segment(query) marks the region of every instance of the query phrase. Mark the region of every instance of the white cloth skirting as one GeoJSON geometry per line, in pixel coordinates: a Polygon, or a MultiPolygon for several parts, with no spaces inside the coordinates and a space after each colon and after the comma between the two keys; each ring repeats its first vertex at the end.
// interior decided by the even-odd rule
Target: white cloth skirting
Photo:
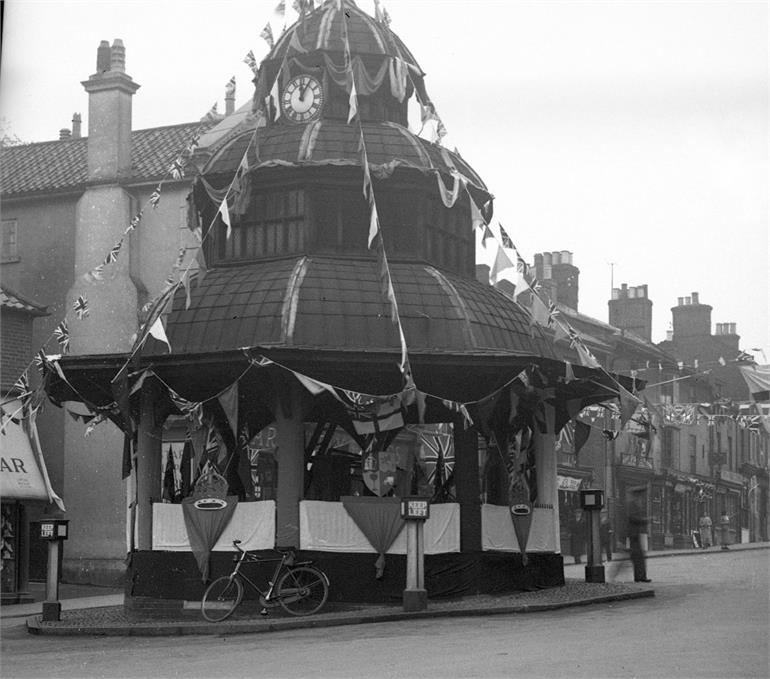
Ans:
{"type": "MultiPolygon", "coordinates": [[[[238,503],[231,519],[211,551],[233,551],[233,539],[241,540],[240,548],[248,550],[272,549],[275,545],[275,500],[238,503]]],[[[181,504],[155,503],[153,507],[153,551],[191,551],[184,520],[181,504]]]]}
{"type": "MultiPolygon", "coordinates": [[[[509,507],[487,504],[482,504],[482,549],[489,550],[521,552],[514,529],[509,507]]],[[[552,553],[557,551],[554,530],[554,509],[535,507],[532,512],[532,519],[526,548],[526,552],[547,552],[552,553]]]]}
{"type": "MultiPolygon", "coordinates": [[[[322,551],[376,553],[366,537],[346,511],[342,503],[318,501],[301,501],[300,506],[300,549],[322,551]]],[[[460,505],[453,503],[430,505],[430,518],[426,521],[424,529],[424,554],[432,554],[454,552],[460,552],[460,505]]],[[[387,553],[392,554],[406,554],[406,530],[402,529],[387,553]]]]}

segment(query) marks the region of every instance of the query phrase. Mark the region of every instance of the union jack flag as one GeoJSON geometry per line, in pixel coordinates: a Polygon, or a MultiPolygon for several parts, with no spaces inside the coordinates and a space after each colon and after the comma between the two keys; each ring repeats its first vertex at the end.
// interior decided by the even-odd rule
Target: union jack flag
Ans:
{"type": "Polygon", "coordinates": [[[88,302],[86,296],[80,295],[77,299],[73,305],[73,309],[77,314],[79,319],[81,320],[88,316],[89,314],[88,302]]]}
{"type": "Polygon", "coordinates": [[[268,22],[263,29],[260,34],[260,35],[268,44],[271,50],[274,46],[274,38],[271,26],[268,22]]]}
{"type": "Polygon", "coordinates": [[[548,308],[548,313],[549,317],[548,324],[549,326],[553,325],[556,321],[557,317],[560,316],[560,312],[557,308],[555,302],[550,302],[548,308]]]}
{"type": "Polygon", "coordinates": [[[153,208],[157,208],[160,200],[160,192],[161,186],[160,188],[160,184],[151,195],[149,199],[149,203],[151,204],[153,208]]]}
{"type": "Polygon", "coordinates": [[[18,391],[22,395],[28,394],[30,391],[30,387],[29,383],[27,370],[25,370],[19,377],[14,384],[14,389],[18,391]]]}
{"type": "Polygon", "coordinates": [[[175,159],[169,168],[169,172],[173,179],[180,179],[184,177],[184,164],[183,160],[180,156],[175,159]]]}
{"type": "Polygon", "coordinates": [[[500,231],[502,244],[504,248],[515,249],[513,243],[511,239],[501,224],[499,224],[500,231]]]}
{"type": "Polygon", "coordinates": [[[427,482],[435,486],[438,482],[442,486],[447,482],[453,473],[455,461],[454,448],[451,431],[446,424],[436,426],[435,431],[421,434],[420,439],[421,450],[420,456],[426,471],[427,482]]]}
{"type": "Polygon", "coordinates": [[[142,211],[141,211],[132,218],[129,225],[124,232],[124,235],[136,229],[140,222],[142,215],[142,211]]]}
{"type": "Polygon", "coordinates": [[[123,238],[121,238],[113,247],[109,252],[105,258],[103,264],[106,265],[113,263],[117,260],[118,256],[123,244],[123,238]]]}
{"type": "Polygon", "coordinates": [[[37,353],[33,360],[40,373],[44,374],[48,366],[49,361],[43,349],[40,349],[37,353]]]}
{"type": "Polygon", "coordinates": [[[259,69],[256,60],[255,55],[251,49],[243,60],[250,68],[254,74],[257,74],[259,69]]]}
{"type": "Polygon", "coordinates": [[[54,331],[54,335],[61,348],[63,353],[66,354],[69,352],[69,346],[70,338],[68,329],[66,319],[61,321],[54,331]]]}

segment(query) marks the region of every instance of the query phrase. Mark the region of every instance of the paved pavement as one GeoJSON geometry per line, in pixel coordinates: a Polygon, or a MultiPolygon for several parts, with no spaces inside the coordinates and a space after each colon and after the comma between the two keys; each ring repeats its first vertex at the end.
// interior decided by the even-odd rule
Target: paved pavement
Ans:
{"type": "MultiPolygon", "coordinates": [[[[29,632],[35,634],[66,635],[159,636],[239,634],[413,619],[537,612],[590,604],[655,596],[653,586],[624,582],[584,583],[584,564],[565,563],[565,586],[529,592],[518,592],[502,595],[481,595],[452,600],[429,600],[427,610],[407,613],[395,605],[349,605],[331,608],[311,617],[284,617],[278,614],[263,617],[242,605],[232,618],[220,623],[209,623],[203,620],[198,610],[183,611],[176,619],[151,619],[137,620],[124,612],[122,591],[62,584],[60,591],[62,614],[60,622],[42,622],[40,618],[42,607],[40,601],[29,604],[3,606],[0,615],[3,619],[24,618],[29,632]]],[[[731,545],[730,551],[713,548],[705,551],[729,555],[731,551],[754,549],[770,549],[770,542],[731,545]]],[[[650,551],[647,558],[703,554],[702,549],[650,551]]],[[[614,560],[627,560],[627,553],[614,554],[614,560]]],[[[42,600],[45,592],[39,591],[36,597],[42,600]]],[[[631,578],[630,568],[625,573],[631,578]]]]}

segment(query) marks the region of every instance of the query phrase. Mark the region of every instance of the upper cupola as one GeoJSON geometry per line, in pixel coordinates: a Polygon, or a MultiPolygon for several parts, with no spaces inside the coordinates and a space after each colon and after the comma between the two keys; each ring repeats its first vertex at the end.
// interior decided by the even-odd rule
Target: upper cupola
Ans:
{"type": "Polygon", "coordinates": [[[409,50],[385,22],[372,17],[360,10],[352,0],[329,0],[318,8],[304,15],[283,33],[263,62],[255,82],[254,110],[264,112],[268,125],[305,123],[318,119],[347,120],[350,108],[351,90],[355,88],[360,119],[366,122],[388,121],[407,126],[407,102],[416,89],[419,101],[428,103],[423,84],[424,73],[409,50]]]}

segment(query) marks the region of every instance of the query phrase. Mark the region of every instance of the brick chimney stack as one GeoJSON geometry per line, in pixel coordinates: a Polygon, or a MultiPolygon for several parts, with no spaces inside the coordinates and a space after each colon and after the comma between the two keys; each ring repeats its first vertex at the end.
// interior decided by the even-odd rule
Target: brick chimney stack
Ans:
{"type": "Polygon", "coordinates": [[[72,138],[81,138],[81,129],[82,121],[80,113],[74,113],[72,120],[72,138]]]}
{"type": "MultiPolygon", "coordinates": [[[[125,49],[121,40],[116,39],[111,47],[105,40],[98,45],[96,72],[82,83],[88,95],[87,183],[76,209],[75,254],[75,281],[67,294],[70,309],[78,296],[84,294],[81,278],[99,262],[121,237],[134,212],[134,199],[121,185],[131,174],[132,97],[139,87],[125,72],[125,49]]],[[[120,353],[130,349],[130,337],[136,331],[137,319],[138,292],[130,271],[132,259],[127,246],[125,252],[111,265],[109,282],[87,289],[90,311],[89,322],[75,324],[70,329],[72,354],[120,353]]],[[[80,135],[80,114],[74,114],[73,127],[80,135]]]]}
{"type": "Polygon", "coordinates": [[[131,167],[132,96],[139,87],[125,72],[125,49],[121,39],[116,39],[111,48],[107,41],[101,41],[97,51],[97,72],[82,83],[89,95],[88,130],[88,181],[105,182],[129,175],[131,167]]]}
{"type": "Polygon", "coordinates": [[[652,302],[648,297],[648,285],[630,286],[624,283],[620,288],[612,288],[612,299],[608,302],[609,310],[609,324],[620,329],[627,330],[646,340],[651,342],[652,320],[652,302]]]}
{"type": "Polygon", "coordinates": [[[691,296],[679,297],[677,306],[672,307],[673,335],[674,341],[680,340],[687,337],[707,337],[711,335],[711,306],[699,303],[699,293],[693,292],[691,296]]]}

